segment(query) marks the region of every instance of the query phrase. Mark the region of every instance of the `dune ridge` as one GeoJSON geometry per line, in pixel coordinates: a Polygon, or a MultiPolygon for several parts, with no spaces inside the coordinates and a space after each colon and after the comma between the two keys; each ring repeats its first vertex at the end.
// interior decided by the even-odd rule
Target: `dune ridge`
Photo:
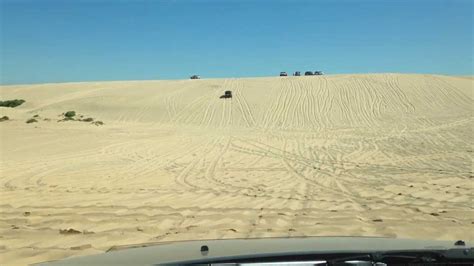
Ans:
{"type": "Polygon", "coordinates": [[[0,108],[0,117],[6,115],[11,119],[0,123],[0,262],[15,265],[103,252],[115,245],[174,240],[284,236],[370,236],[454,240],[474,240],[474,223],[472,187],[473,175],[473,78],[436,75],[398,74],[355,74],[300,77],[159,81],[101,82],[0,86],[1,100],[24,99],[26,103],[14,108],[0,108]],[[59,121],[64,112],[72,111],[105,123],[99,126],[81,121],[59,121]],[[233,92],[233,99],[219,99],[226,89],[233,92]],[[24,123],[36,114],[38,123],[24,123]]]}

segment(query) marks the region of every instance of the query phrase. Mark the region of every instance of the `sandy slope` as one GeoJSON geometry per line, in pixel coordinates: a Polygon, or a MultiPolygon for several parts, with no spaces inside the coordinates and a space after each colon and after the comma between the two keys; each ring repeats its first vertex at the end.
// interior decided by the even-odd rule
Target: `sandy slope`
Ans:
{"type": "Polygon", "coordinates": [[[371,74],[306,77],[79,83],[51,84],[0,87],[1,99],[23,98],[27,103],[17,108],[0,108],[0,116],[7,115],[13,120],[0,123],[1,136],[0,193],[0,257],[2,264],[21,264],[101,252],[115,245],[184,239],[319,235],[355,235],[434,239],[474,239],[472,139],[473,79],[428,75],[371,74]],[[84,122],[57,122],[60,114],[69,110],[104,121],[105,125],[97,126],[84,122]],[[233,100],[218,99],[224,90],[233,90],[233,100]],[[77,229],[81,234],[60,234],[59,229],[77,229]],[[26,120],[37,113],[40,123],[26,124],[26,120]],[[77,251],[70,248],[85,245],[77,251]]]}

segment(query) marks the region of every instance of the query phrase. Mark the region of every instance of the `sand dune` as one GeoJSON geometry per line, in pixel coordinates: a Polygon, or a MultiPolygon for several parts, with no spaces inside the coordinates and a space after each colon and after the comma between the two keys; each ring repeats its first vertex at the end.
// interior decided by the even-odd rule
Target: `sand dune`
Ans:
{"type": "Polygon", "coordinates": [[[0,108],[0,116],[9,115],[10,121],[0,122],[1,138],[0,185],[0,261],[4,264],[22,264],[102,252],[115,245],[174,240],[221,238],[324,235],[383,236],[406,238],[474,240],[473,185],[473,78],[427,75],[371,74],[367,75],[335,75],[306,77],[74,83],[11,86],[0,86],[1,99],[26,99],[25,104],[15,108],[0,108]],[[63,112],[70,111],[105,122],[102,126],[76,121],[57,122],[63,112]],[[233,90],[233,100],[218,99],[225,90],[233,90]],[[37,124],[24,122],[37,114],[37,124]],[[59,233],[71,228],[79,232],[59,233]]]}

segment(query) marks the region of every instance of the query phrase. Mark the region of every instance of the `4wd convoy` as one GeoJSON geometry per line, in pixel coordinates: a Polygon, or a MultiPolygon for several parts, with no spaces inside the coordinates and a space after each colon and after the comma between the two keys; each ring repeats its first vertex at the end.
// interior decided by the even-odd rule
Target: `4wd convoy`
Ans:
{"type": "MultiPolygon", "coordinates": [[[[312,72],[313,71],[307,71],[303,74],[306,76],[319,75],[323,75],[323,72],[321,71],[316,71],[312,72]]],[[[295,71],[293,74],[293,76],[301,76],[301,72],[299,71],[295,71]]],[[[189,78],[192,79],[200,79],[200,76],[198,75],[193,75],[189,78]]],[[[280,72],[279,76],[284,77],[284,76],[288,76],[287,72],[280,72]]]]}
{"type": "MultiPolygon", "coordinates": [[[[323,72],[321,71],[316,71],[312,72],[313,71],[307,71],[303,74],[306,76],[319,75],[323,75],[323,72]]],[[[224,94],[219,97],[221,99],[225,99],[232,98],[232,91],[228,91],[230,90],[226,91],[225,90],[224,94]]],[[[189,79],[198,79],[202,78],[198,75],[193,75],[189,77],[191,78],[189,79]]],[[[293,76],[301,76],[301,72],[299,71],[295,71],[293,74],[293,76]]],[[[278,76],[284,77],[288,76],[287,72],[280,72],[280,75],[278,76]]]]}
{"type": "MultiPolygon", "coordinates": [[[[323,72],[321,71],[313,71],[315,72],[309,71],[305,71],[304,74],[306,76],[319,75],[323,75],[323,72]]],[[[301,76],[301,72],[299,71],[295,71],[293,74],[293,76],[301,76]]],[[[280,75],[278,76],[288,76],[287,72],[280,72],[280,75]]]]}

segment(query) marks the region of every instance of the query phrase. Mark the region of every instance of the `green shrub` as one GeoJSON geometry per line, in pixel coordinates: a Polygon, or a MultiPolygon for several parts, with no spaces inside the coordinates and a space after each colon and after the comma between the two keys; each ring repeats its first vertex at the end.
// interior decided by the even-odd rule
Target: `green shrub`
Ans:
{"type": "Polygon", "coordinates": [[[86,119],[82,119],[81,121],[86,122],[92,122],[95,120],[92,118],[84,118],[86,119]]]}
{"type": "Polygon", "coordinates": [[[13,108],[18,106],[24,103],[26,101],[21,99],[20,99],[16,99],[14,100],[0,101],[0,107],[8,107],[13,108]]]}
{"type": "Polygon", "coordinates": [[[40,116],[39,115],[37,114],[32,117],[36,118],[40,116]]]}
{"type": "Polygon", "coordinates": [[[0,122],[6,121],[10,119],[9,118],[8,116],[4,116],[0,118],[0,122]]]}
{"type": "Polygon", "coordinates": [[[75,116],[76,114],[76,112],[74,111],[69,111],[67,112],[63,115],[67,118],[71,118],[75,116]]]}
{"type": "Polygon", "coordinates": [[[36,119],[32,118],[29,119],[25,122],[28,123],[33,123],[38,122],[36,119]]]}

